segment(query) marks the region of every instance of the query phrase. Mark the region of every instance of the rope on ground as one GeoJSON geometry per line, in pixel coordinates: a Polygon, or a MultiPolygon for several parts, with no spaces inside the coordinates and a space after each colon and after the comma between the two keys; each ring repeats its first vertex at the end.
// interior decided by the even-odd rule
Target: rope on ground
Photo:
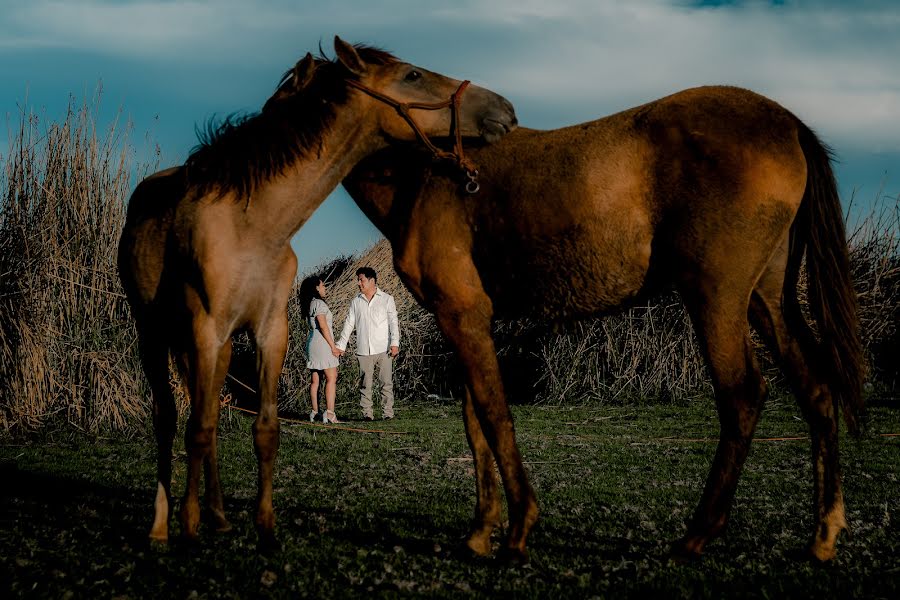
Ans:
{"type": "MultiPolygon", "coordinates": [[[[298,419],[294,419],[278,416],[279,420],[288,423],[324,429],[364,433],[378,433],[392,435],[405,435],[409,433],[405,431],[394,431],[348,427],[339,425],[331,425],[315,423],[298,419]]],[[[253,415],[257,415],[259,413],[254,411],[229,404],[226,404],[227,408],[253,415]]]]}

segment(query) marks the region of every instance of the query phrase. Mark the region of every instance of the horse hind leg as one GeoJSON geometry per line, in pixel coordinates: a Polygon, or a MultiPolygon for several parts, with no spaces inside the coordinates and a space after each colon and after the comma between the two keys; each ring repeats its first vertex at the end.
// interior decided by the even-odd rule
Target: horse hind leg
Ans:
{"type": "Polygon", "coordinates": [[[673,552],[678,558],[688,559],[700,556],[707,542],[723,533],[733,502],[738,482],[762,408],[766,394],[766,385],[757,364],[749,335],[746,302],[736,294],[730,299],[701,293],[697,294],[683,293],[712,376],[720,425],[719,441],[702,496],[688,525],[686,535],[673,546],[673,552]]]}
{"type": "Polygon", "coordinates": [[[783,269],[771,268],[760,281],[751,297],[750,314],[754,325],[782,368],[811,431],[814,487],[814,515],[815,527],[809,547],[809,553],[819,561],[827,561],[835,556],[837,539],[841,531],[847,528],[842,491],[838,454],[838,418],[829,388],[811,366],[811,362],[817,354],[817,344],[814,336],[798,307],[786,310],[782,303],[783,269]]]}
{"type": "Polygon", "coordinates": [[[139,324],[139,344],[141,361],[151,389],[154,430],[157,444],[157,477],[158,483],[154,507],[154,519],[149,535],[152,541],[163,544],[167,543],[169,535],[168,527],[171,508],[172,453],[176,424],[176,415],[175,400],[169,381],[169,348],[162,338],[150,327],[139,324]]]}

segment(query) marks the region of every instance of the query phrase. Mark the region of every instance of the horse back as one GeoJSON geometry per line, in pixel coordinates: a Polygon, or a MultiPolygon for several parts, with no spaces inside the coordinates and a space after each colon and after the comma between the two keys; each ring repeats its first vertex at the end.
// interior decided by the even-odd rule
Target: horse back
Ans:
{"type": "Polygon", "coordinates": [[[472,152],[483,172],[483,200],[467,199],[474,228],[473,254],[499,313],[518,314],[526,306],[539,313],[580,316],[602,313],[630,304],[675,282],[683,274],[705,269],[757,271],[787,232],[802,199],[806,174],[804,156],[797,140],[797,118],[768,98],[737,87],[694,88],[599,120],[551,131],[515,130],[497,144],[472,152]],[[746,267],[734,264],[734,256],[755,257],[746,267]]]}

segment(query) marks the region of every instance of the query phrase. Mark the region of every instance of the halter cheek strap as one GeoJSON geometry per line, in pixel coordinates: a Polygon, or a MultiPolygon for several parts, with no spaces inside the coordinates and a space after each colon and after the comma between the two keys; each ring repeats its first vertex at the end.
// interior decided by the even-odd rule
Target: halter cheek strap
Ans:
{"type": "Polygon", "coordinates": [[[435,103],[413,103],[401,102],[364,85],[355,80],[348,79],[347,84],[396,109],[399,114],[405,119],[419,139],[431,152],[436,159],[451,161],[464,172],[468,180],[465,186],[467,192],[473,194],[477,192],[480,187],[477,181],[478,171],[474,163],[464,155],[460,122],[460,108],[462,96],[470,83],[468,80],[463,81],[447,101],[435,103]],[[451,133],[454,137],[454,148],[452,152],[442,150],[433,144],[412,117],[410,110],[439,110],[450,106],[452,112],[451,133]]]}

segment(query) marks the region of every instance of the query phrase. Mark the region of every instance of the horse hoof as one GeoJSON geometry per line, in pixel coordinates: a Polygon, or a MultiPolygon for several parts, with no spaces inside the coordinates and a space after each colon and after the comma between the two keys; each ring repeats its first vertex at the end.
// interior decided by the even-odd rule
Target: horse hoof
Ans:
{"type": "Polygon", "coordinates": [[[836,557],[836,551],[835,546],[818,543],[814,543],[806,548],[806,558],[816,564],[824,565],[829,563],[836,557]]]}
{"type": "Polygon", "coordinates": [[[233,529],[232,525],[227,520],[219,523],[215,526],[215,532],[218,534],[223,534],[230,533],[233,529]]]}
{"type": "Polygon", "coordinates": [[[491,555],[492,551],[490,536],[471,536],[466,539],[463,545],[465,550],[466,550],[473,556],[483,558],[491,555]]]}
{"type": "Polygon", "coordinates": [[[150,551],[156,553],[167,553],[169,549],[168,537],[159,537],[149,536],[149,543],[150,551]]]}
{"type": "Polygon", "coordinates": [[[233,527],[224,514],[219,513],[212,511],[207,518],[207,524],[218,534],[224,534],[232,531],[233,527]]]}
{"type": "Polygon", "coordinates": [[[682,538],[672,544],[669,554],[669,560],[674,563],[680,565],[684,565],[696,563],[700,561],[702,557],[702,553],[698,544],[686,538],[682,538]]]}
{"type": "Polygon", "coordinates": [[[672,564],[677,565],[685,566],[699,563],[702,559],[702,555],[692,552],[685,551],[684,549],[677,549],[673,548],[669,554],[669,560],[672,564]]]}
{"type": "Polygon", "coordinates": [[[491,559],[490,552],[484,553],[479,552],[470,545],[468,542],[461,543],[453,550],[452,555],[458,560],[462,562],[478,563],[485,562],[491,559]]]}

